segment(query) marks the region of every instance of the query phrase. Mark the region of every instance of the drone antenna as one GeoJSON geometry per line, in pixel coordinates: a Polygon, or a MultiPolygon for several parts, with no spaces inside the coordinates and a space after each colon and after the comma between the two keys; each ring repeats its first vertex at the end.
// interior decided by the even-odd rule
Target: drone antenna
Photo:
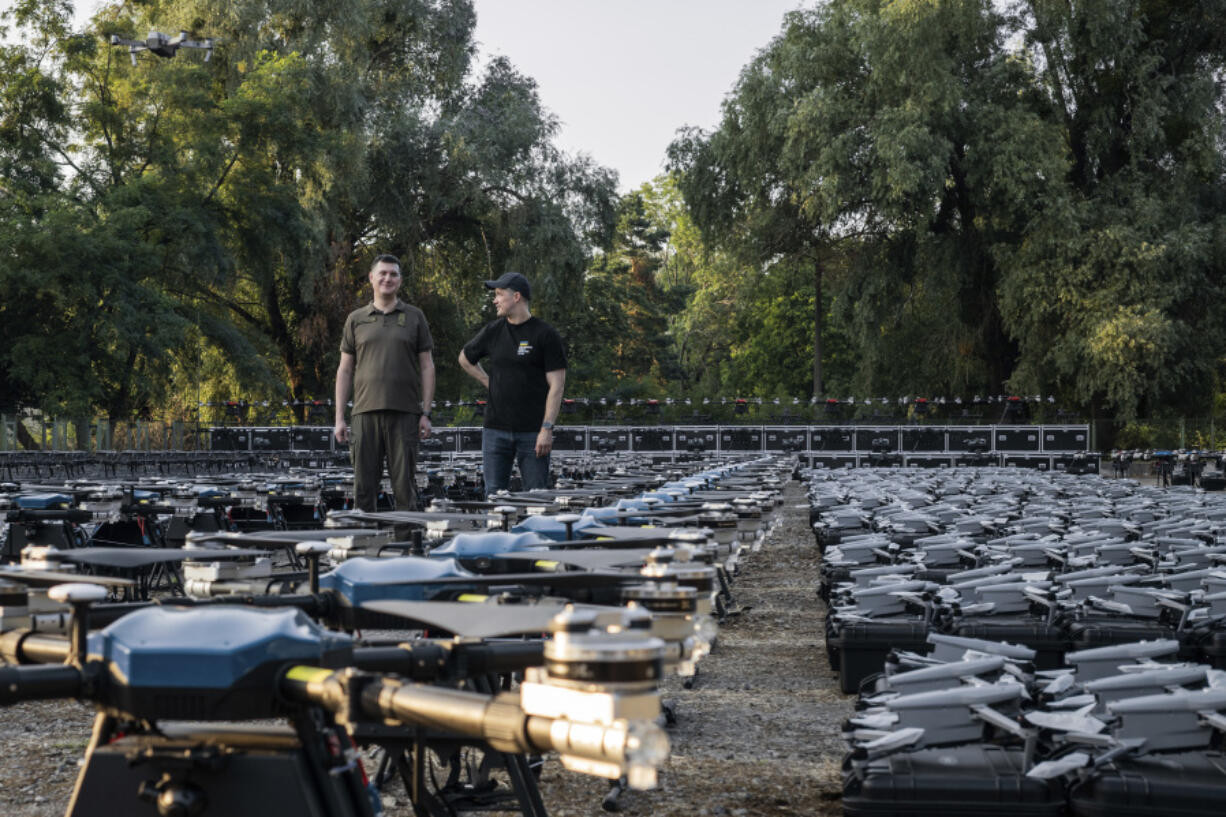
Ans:
{"type": "Polygon", "coordinates": [[[304,541],[298,543],[295,547],[296,552],[307,560],[308,572],[309,592],[313,595],[318,595],[320,591],[319,575],[320,561],[321,556],[330,550],[331,546],[325,542],[304,541]]]}
{"type": "Polygon", "coordinates": [[[103,600],[106,595],[106,590],[98,585],[75,582],[53,586],[48,592],[48,597],[55,601],[68,604],[72,612],[70,624],[70,648],[65,663],[80,666],[86,659],[88,651],[87,642],[89,627],[89,607],[92,603],[103,600]]]}

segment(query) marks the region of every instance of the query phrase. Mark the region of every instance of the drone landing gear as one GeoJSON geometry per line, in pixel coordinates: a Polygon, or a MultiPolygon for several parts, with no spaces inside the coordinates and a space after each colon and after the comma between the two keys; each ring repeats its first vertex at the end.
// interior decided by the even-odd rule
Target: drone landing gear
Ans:
{"type": "Polygon", "coordinates": [[[621,806],[619,800],[621,795],[628,789],[627,778],[624,776],[616,780],[610,781],[610,787],[602,801],[602,810],[609,812],[617,812],[621,810],[621,806]]]}
{"type": "Polygon", "coordinates": [[[430,791],[426,784],[426,772],[429,762],[427,756],[428,749],[421,730],[416,730],[416,738],[411,745],[399,747],[384,746],[385,751],[374,778],[376,788],[382,791],[391,780],[393,767],[403,782],[415,814],[419,817],[430,817],[434,815],[445,815],[451,813],[450,806],[430,791]]]}
{"type": "MultiPolygon", "coordinates": [[[[485,747],[479,763],[466,765],[463,750],[473,743],[417,729],[409,740],[382,740],[374,738],[364,741],[382,746],[385,752],[375,777],[376,784],[381,790],[392,777],[392,765],[403,781],[417,817],[452,817],[460,811],[506,811],[511,809],[510,801],[517,801],[523,817],[549,817],[537,782],[542,762],[541,757],[497,752],[485,747]],[[431,791],[426,784],[431,752],[445,761],[448,770],[446,780],[431,791]],[[506,770],[510,788],[502,786],[490,776],[497,767],[506,770]],[[461,778],[466,771],[467,781],[461,778]]],[[[471,680],[472,689],[492,695],[500,686],[497,677],[478,677],[471,680]]]]}
{"type": "Polygon", "coordinates": [[[386,751],[375,776],[376,785],[382,790],[395,774],[403,781],[417,817],[452,817],[457,813],[476,811],[506,811],[514,808],[509,801],[516,801],[523,817],[547,817],[547,812],[537,782],[540,760],[533,761],[522,755],[493,752],[487,749],[479,763],[468,769],[468,781],[461,780],[465,765],[460,746],[447,739],[427,735],[419,730],[415,739],[409,744],[385,747],[386,751]],[[429,752],[446,758],[448,772],[446,780],[433,791],[427,784],[430,763],[429,752]],[[506,770],[510,784],[509,788],[500,785],[490,777],[490,772],[500,767],[506,770]],[[443,747],[440,742],[452,745],[443,747]]]}
{"type": "Polygon", "coordinates": [[[728,573],[723,566],[717,566],[716,572],[719,583],[719,590],[716,594],[715,601],[715,611],[720,625],[724,624],[729,618],[737,616],[751,608],[748,607],[740,608],[731,592],[731,584],[728,573]]]}

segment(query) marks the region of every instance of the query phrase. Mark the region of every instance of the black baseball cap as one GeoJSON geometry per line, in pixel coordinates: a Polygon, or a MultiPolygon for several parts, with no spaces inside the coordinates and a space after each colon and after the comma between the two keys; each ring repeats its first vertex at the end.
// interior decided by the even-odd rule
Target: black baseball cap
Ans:
{"type": "Polygon", "coordinates": [[[508,271],[501,275],[498,279],[485,281],[484,284],[487,289],[505,289],[518,292],[526,299],[530,299],[530,285],[527,279],[521,273],[508,271]]]}

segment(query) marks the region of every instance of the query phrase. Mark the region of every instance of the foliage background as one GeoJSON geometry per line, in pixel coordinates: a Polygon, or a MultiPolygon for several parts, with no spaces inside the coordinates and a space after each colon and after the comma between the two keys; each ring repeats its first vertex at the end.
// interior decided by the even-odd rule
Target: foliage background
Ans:
{"type": "Polygon", "coordinates": [[[66,0],[20,0],[4,14],[0,69],[0,409],[117,417],[192,416],[198,403],[234,398],[299,401],[330,396],[341,321],[366,298],[365,271],[374,254],[393,251],[406,262],[405,297],[427,311],[436,341],[440,401],[479,397],[452,362],[465,339],[491,314],[481,281],[512,268],[535,283],[534,311],[560,328],[572,351],[568,393],[596,398],[780,398],[1037,394],[1138,436],[1183,414],[1216,415],[1226,331],[1219,317],[1226,255],[1223,110],[1226,0],[1096,0],[1072,5],[1044,0],[827,0],[790,14],[731,89],[716,130],[681,129],[669,153],[670,172],[619,196],[613,172],[553,146],[558,123],[540,103],[533,81],[503,59],[475,69],[472,6],[467,0],[130,0],[102,7],[86,32],[74,32],[66,0]],[[217,37],[211,60],[186,50],[170,61],[145,55],[133,67],[109,35],[138,36],[151,29],[217,37]]]}

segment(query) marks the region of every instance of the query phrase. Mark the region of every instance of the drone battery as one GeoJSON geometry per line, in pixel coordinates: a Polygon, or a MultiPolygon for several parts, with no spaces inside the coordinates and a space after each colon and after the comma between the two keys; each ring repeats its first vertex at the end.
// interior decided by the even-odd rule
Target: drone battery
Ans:
{"type": "Polygon", "coordinates": [[[838,651],[838,670],[841,690],[845,693],[854,693],[859,690],[862,680],[870,675],[881,671],[890,652],[895,649],[922,653],[927,647],[927,625],[921,620],[883,620],[879,622],[843,624],[828,640],[831,646],[838,651]]]}
{"type": "Polygon", "coordinates": [[[91,539],[91,545],[102,547],[145,547],[154,546],[155,542],[151,538],[151,532],[157,528],[156,524],[147,524],[143,521],[138,522],[136,518],[130,518],[104,522],[95,529],[91,539]]]}
{"type": "Polygon", "coordinates": [[[863,770],[845,777],[843,808],[844,817],[922,817],[926,815],[969,817],[990,814],[1000,817],[1053,817],[1064,813],[1064,794],[1059,781],[1030,779],[1024,773],[1023,754],[1020,750],[991,745],[964,745],[904,752],[869,762],[863,770]]]}
{"type": "MultiPolygon", "coordinates": [[[[205,729],[170,726],[163,729],[167,735],[129,735],[97,748],[88,758],[80,774],[68,811],[68,817],[112,817],[117,814],[158,814],[158,808],[144,802],[138,792],[164,779],[180,804],[199,803],[204,813],[240,817],[266,817],[273,814],[316,815],[370,815],[370,802],[363,803],[360,798],[369,796],[357,770],[315,769],[291,728],[278,726],[248,727],[237,725],[223,729],[205,729]]],[[[184,814],[201,812],[184,809],[184,814]]]]}
{"type": "Polygon", "coordinates": [[[1034,669],[1039,670],[1055,669],[1064,666],[1064,654],[1069,648],[1068,638],[1063,628],[1034,619],[1009,617],[1005,618],[988,617],[961,620],[956,629],[957,636],[1018,644],[1035,650],[1034,669]]]}
{"type": "Polygon", "coordinates": [[[1095,774],[1073,784],[1069,791],[1070,813],[1078,817],[1141,817],[1145,815],[1176,815],[1180,817],[1215,817],[1222,813],[1222,801],[1226,794],[1226,756],[1217,751],[1203,752],[1153,753],[1142,757],[1122,759],[1100,769],[1095,774]]]}
{"type": "Polygon", "coordinates": [[[322,523],[317,507],[311,502],[299,496],[268,497],[268,503],[277,505],[281,518],[288,530],[317,529],[322,523]]]}
{"type": "Polygon", "coordinates": [[[190,532],[216,532],[219,528],[215,515],[210,511],[192,513],[185,516],[176,514],[169,519],[166,525],[163,537],[167,545],[171,547],[182,547],[187,537],[190,532]]]}
{"type": "Polygon", "coordinates": [[[273,514],[265,508],[240,505],[231,506],[228,513],[228,520],[237,531],[248,532],[277,529],[277,521],[273,514]]]}

